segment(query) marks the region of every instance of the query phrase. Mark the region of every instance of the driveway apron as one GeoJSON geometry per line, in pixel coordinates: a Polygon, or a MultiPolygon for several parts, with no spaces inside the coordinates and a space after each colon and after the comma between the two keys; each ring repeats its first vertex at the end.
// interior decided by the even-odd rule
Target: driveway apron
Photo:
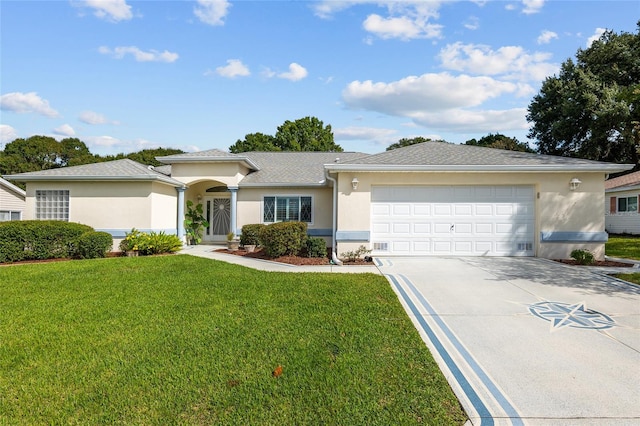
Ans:
{"type": "Polygon", "coordinates": [[[446,376],[474,425],[528,424],[537,425],[559,424],[566,425],[640,425],[640,287],[599,274],[541,259],[525,258],[377,258],[376,263],[388,279],[446,376]]]}

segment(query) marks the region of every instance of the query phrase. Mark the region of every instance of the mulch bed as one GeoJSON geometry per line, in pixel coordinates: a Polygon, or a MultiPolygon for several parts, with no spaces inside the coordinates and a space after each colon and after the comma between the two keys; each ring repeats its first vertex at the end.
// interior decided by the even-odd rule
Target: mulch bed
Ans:
{"type": "MultiPolygon", "coordinates": [[[[226,249],[220,249],[214,250],[217,252],[246,257],[277,262],[299,266],[304,266],[329,265],[330,261],[329,257],[323,258],[312,258],[297,256],[283,256],[276,258],[271,258],[267,256],[261,248],[253,252],[248,252],[241,248],[234,251],[226,249]]],[[[366,262],[361,258],[358,262],[345,262],[344,265],[370,265],[370,262],[366,262]]]]}
{"type": "Polygon", "coordinates": [[[572,259],[553,259],[557,262],[570,265],[577,266],[586,266],[609,267],[632,267],[635,265],[628,263],[620,262],[607,260],[603,261],[596,261],[590,265],[581,265],[576,261],[572,259]]]}

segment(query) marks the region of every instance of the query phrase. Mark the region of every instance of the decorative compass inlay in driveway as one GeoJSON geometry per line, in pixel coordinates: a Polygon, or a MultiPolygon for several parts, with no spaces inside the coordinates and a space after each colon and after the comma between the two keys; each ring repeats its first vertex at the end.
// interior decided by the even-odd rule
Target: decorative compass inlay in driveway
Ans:
{"type": "Polygon", "coordinates": [[[546,301],[533,304],[529,306],[529,311],[538,318],[551,322],[551,331],[566,327],[592,329],[597,330],[610,328],[616,325],[615,321],[607,315],[587,308],[584,302],[572,304],[558,302],[546,301]]]}

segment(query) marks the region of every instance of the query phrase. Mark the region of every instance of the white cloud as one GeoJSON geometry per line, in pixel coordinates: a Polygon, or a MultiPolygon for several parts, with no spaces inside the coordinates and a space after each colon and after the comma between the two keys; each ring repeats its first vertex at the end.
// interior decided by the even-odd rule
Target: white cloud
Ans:
{"type": "Polygon", "coordinates": [[[0,143],[5,144],[11,142],[19,137],[18,136],[16,129],[15,129],[11,126],[10,125],[0,124],[0,143]]]}
{"type": "Polygon", "coordinates": [[[114,22],[132,19],[133,15],[131,11],[131,6],[127,5],[126,0],[85,0],[81,3],[88,8],[94,9],[94,15],[99,18],[114,22]]]}
{"type": "Polygon", "coordinates": [[[465,22],[463,25],[464,25],[464,27],[470,30],[475,30],[479,29],[480,25],[480,22],[478,17],[474,16],[470,16],[465,22]]]}
{"type": "MultiPolygon", "coordinates": [[[[397,38],[403,40],[407,40],[419,38],[439,38],[442,34],[442,25],[434,24],[429,20],[439,18],[438,11],[442,2],[433,0],[427,1],[422,0],[418,1],[376,0],[355,0],[347,1],[325,0],[314,4],[313,9],[316,15],[322,18],[330,18],[336,13],[351,7],[366,4],[370,4],[387,8],[387,17],[379,14],[370,14],[363,23],[363,29],[383,39],[397,38]]],[[[365,43],[371,44],[371,39],[365,37],[365,43]]]]}
{"type": "Polygon", "coordinates": [[[439,129],[449,129],[453,131],[483,131],[501,129],[526,128],[526,111],[521,108],[505,110],[483,110],[479,108],[484,103],[505,94],[518,94],[521,89],[518,84],[501,81],[485,76],[474,77],[466,75],[453,76],[447,73],[407,77],[401,80],[388,83],[365,81],[354,81],[345,88],[342,94],[342,98],[346,106],[353,109],[362,109],[399,117],[409,118],[419,125],[439,129]]]}
{"type": "Polygon", "coordinates": [[[524,6],[522,12],[525,14],[532,14],[539,13],[543,6],[544,6],[545,0],[523,0],[522,2],[524,6]]]}
{"type": "Polygon", "coordinates": [[[592,43],[600,39],[600,38],[607,30],[603,28],[598,27],[592,36],[588,38],[587,43],[587,47],[591,47],[592,43]]]}
{"type": "Polygon", "coordinates": [[[159,52],[155,50],[151,50],[146,52],[135,46],[124,46],[116,47],[113,49],[102,45],[98,50],[101,54],[109,55],[116,59],[122,59],[125,55],[130,54],[139,62],[160,62],[171,63],[176,61],[180,56],[176,53],[170,52],[166,50],[163,52],[159,52]]]}
{"type": "Polygon", "coordinates": [[[90,111],[84,111],[79,115],[79,120],[87,124],[94,125],[104,124],[111,123],[105,116],[96,112],[90,111]]]}
{"type": "Polygon", "coordinates": [[[307,77],[308,73],[306,69],[302,66],[296,63],[290,63],[288,72],[284,72],[277,74],[277,77],[288,80],[293,81],[298,81],[307,77]]]}
{"type": "Polygon", "coordinates": [[[23,93],[21,92],[13,92],[0,96],[0,109],[20,113],[35,113],[54,118],[61,116],[55,109],[51,108],[48,101],[38,96],[36,92],[23,93]]]}
{"type": "Polygon", "coordinates": [[[228,0],[197,0],[198,5],[194,9],[195,16],[203,23],[214,26],[219,26],[224,25],[224,19],[228,13],[228,10],[231,5],[228,0]]]}
{"type": "Polygon", "coordinates": [[[465,44],[458,42],[446,46],[440,51],[439,56],[443,67],[447,69],[477,74],[494,75],[500,75],[505,78],[526,81],[541,81],[546,77],[555,73],[559,69],[559,65],[547,62],[551,58],[551,54],[542,52],[528,53],[520,46],[503,46],[496,51],[485,45],[465,44]]]}
{"type": "Polygon", "coordinates": [[[540,44],[546,44],[550,43],[552,39],[558,39],[558,34],[552,31],[546,30],[544,30],[537,39],[537,43],[540,44]]]}
{"type": "Polygon", "coordinates": [[[215,73],[223,77],[230,78],[234,78],[240,76],[250,76],[250,71],[248,67],[242,63],[242,61],[238,59],[229,59],[226,66],[217,67],[215,73]]]}
{"type": "Polygon", "coordinates": [[[54,129],[53,128],[53,133],[57,135],[65,136],[70,137],[75,135],[75,132],[73,128],[68,124],[64,124],[64,125],[58,127],[54,129]]]}
{"type": "Polygon", "coordinates": [[[348,126],[350,127],[333,129],[334,138],[337,140],[376,140],[387,139],[398,132],[394,129],[389,129],[369,127],[348,126]]]}

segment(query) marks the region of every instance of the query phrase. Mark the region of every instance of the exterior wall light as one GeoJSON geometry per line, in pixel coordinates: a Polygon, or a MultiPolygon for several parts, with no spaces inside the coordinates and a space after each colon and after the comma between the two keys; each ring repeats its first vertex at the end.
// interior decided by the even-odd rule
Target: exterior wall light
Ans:
{"type": "Polygon", "coordinates": [[[569,184],[570,186],[570,190],[572,191],[574,191],[578,188],[582,182],[577,178],[572,178],[569,184]]]}
{"type": "Polygon", "coordinates": [[[359,183],[358,179],[355,177],[354,177],[351,182],[351,183],[353,190],[357,190],[359,183]]]}
{"type": "Polygon", "coordinates": [[[203,197],[201,196],[203,195],[199,194],[198,193],[197,198],[198,203],[200,203],[201,202],[203,197]]]}

